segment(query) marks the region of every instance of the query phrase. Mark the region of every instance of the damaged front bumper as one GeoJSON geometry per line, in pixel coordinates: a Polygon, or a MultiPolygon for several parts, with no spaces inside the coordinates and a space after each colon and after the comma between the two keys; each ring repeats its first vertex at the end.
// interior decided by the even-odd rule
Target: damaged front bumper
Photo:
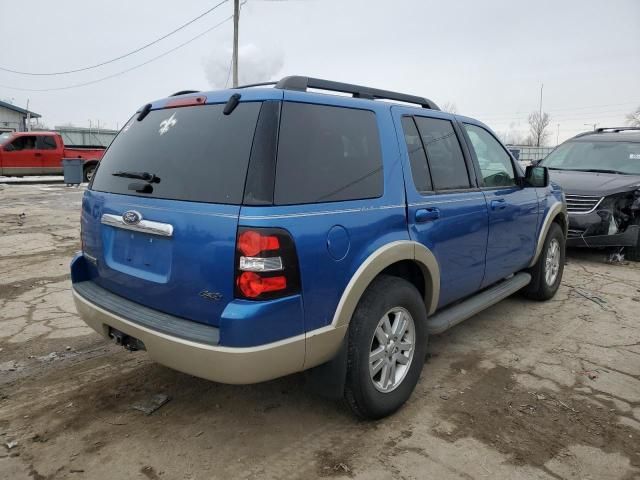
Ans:
{"type": "Polygon", "coordinates": [[[570,247],[616,247],[635,246],[638,244],[638,240],[640,233],[640,226],[636,225],[631,225],[622,233],[598,235],[584,235],[583,233],[570,228],[567,240],[566,245],[570,247]]]}

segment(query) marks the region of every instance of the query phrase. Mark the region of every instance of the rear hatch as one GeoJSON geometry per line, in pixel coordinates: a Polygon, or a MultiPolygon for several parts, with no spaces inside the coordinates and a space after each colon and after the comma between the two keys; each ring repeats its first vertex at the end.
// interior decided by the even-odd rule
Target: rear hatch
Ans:
{"type": "Polygon", "coordinates": [[[135,115],[122,130],[107,151],[83,200],[83,249],[85,254],[96,259],[92,280],[109,291],[143,305],[184,318],[218,326],[220,315],[233,296],[235,242],[238,219],[254,134],[262,102],[240,102],[230,115],[223,115],[224,103],[152,109],[140,122],[135,115]]]}

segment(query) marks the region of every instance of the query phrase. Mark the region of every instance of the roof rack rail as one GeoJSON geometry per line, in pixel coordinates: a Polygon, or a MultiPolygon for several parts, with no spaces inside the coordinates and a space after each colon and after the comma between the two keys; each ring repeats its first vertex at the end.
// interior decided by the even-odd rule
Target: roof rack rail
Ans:
{"type": "Polygon", "coordinates": [[[277,82],[273,81],[269,82],[263,82],[250,84],[242,85],[234,88],[236,88],[240,89],[247,88],[265,86],[271,86],[271,85],[275,86],[277,82]]]}
{"type": "Polygon", "coordinates": [[[602,127],[595,129],[596,134],[597,133],[610,132],[616,133],[621,131],[636,130],[640,131],[640,127],[602,127]]]}
{"type": "Polygon", "coordinates": [[[187,94],[198,93],[201,91],[193,90],[183,90],[174,93],[171,95],[169,96],[171,97],[187,94]]]}
{"type": "Polygon", "coordinates": [[[357,85],[314,78],[301,76],[289,76],[283,78],[275,84],[275,88],[287,90],[304,91],[310,88],[346,93],[350,93],[354,98],[373,99],[382,99],[393,100],[408,103],[417,104],[424,108],[435,110],[441,109],[432,101],[427,98],[357,85]]]}

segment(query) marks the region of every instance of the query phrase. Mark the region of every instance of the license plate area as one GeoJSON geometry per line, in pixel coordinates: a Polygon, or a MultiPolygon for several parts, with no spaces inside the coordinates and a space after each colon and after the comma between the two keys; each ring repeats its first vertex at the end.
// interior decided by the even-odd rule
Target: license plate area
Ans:
{"type": "Polygon", "coordinates": [[[158,283],[167,283],[171,272],[172,258],[172,239],[155,235],[105,226],[103,230],[104,234],[104,244],[107,248],[106,263],[109,268],[140,278],[158,283]]]}

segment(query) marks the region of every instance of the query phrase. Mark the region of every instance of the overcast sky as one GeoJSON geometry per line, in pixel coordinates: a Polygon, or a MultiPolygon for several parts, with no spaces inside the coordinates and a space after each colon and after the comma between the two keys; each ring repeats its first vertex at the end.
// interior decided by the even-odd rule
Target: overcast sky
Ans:
{"type": "MultiPolygon", "coordinates": [[[[240,31],[240,82],[266,81],[292,74],[315,76],[423,95],[441,104],[453,102],[459,113],[476,117],[500,133],[510,130],[526,132],[528,113],[538,108],[540,86],[543,82],[543,109],[552,116],[553,134],[549,141],[555,145],[557,123],[561,140],[587,128],[583,124],[623,125],[625,114],[640,106],[640,0],[517,0],[288,0],[248,0],[242,9],[240,31]]],[[[187,45],[137,69],[88,86],[44,92],[24,91],[7,88],[40,89],[60,88],[96,80],[139,65],[195,37],[231,15],[233,2],[229,1],[180,32],[139,53],[97,69],[67,75],[34,77],[0,71],[0,99],[37,111],[48,126],[69,123],[87,127],[90,120],[116,129],[142,104],[184,89],[206,90],[225,87],[230,65],[232,30],[231,20],[187,45]]],[[[0,51],[0,67],[31,72],[52,72],[80,68],[114,58],[152,41],[207,10],[222,0],[110,0],[98,2],[82,0],[31,0],[22,2],[2,0],[0,23],[3,45],[0,51]]]]}

